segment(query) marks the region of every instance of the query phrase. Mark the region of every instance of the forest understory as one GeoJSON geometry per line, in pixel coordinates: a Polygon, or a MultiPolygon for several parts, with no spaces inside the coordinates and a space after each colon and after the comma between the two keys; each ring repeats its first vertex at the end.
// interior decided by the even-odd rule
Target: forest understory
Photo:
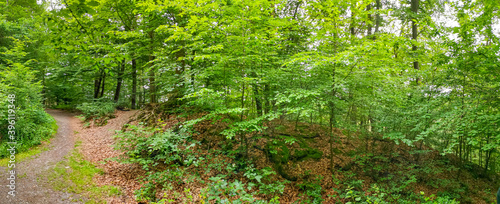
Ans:
{"type": "MultiPolygon", "coordinates": [[[[229,116],[222,116],[218,119],[204,120],[193,125],[191,138],[176,144],[186,147],[195,144],[189,151],[168,152],[164,151],[147,152],[148,148],[143,149],[144,143],[135,143],[141,157],[155,161],[141,163],[140,160],[127,161],[124,165],[108,159],[125,155],[109,148],[114,144],[111,134],[97,136],[100,140],[84,139],[83,146],[85,157],[94,163],[107,161],[97,166],[104,169],[104,173],[93,179],[100,185],[110,185],[119,186],[127,196],[105,198],[110,203],[219,203],[240,201],[247,204],[251,201],[242,199],[247,193],[257,200],[272,201],[274,197],[276,203],[333,203],[362,202],[356,197],[371,198],[374,203],[379,197],[382,201],[393,196],[391,203],[423,203],[427,201],[438,203],[452,203],[436,200],[436,196],[453,198],[461,203],[493,203],[495,199],[497,175],[484,176],[482,167],[472,164],[460,164],[458,158],[454,155],[443,156],[437,151],[421,144],[417,154],[414,148],[386,139],[381,135],[362,136],[371,133],[351,132],[334,128],[334,134],[337,139],[333,148],[333,172],[330,168],[331,163],[328,128],[317,124],[290,121],[285,119],[275,119],[265,124],[266,131],[247,135],[250,144],[245,157],[239,150],[243,146],[235,141],[228,140],[221,132],[228,128],[228,123],[223,120],[229,116]],[[269,188],[259,188],[256,177],[261,176],[262,185],[269,188]],[[185,158],[196,160],[195,164],[186,164],[185,158]],[[158,154],[176,159],[158,159],[158,154]],[[239,189],[231,184],[240,183],[244,188],[239,189]],[[294,142],[287,141],[288,138],[297,138],[294,142]],[[221,180],[228,183],[222,185],[218,184],[221,180]],[[255,185],[251,190],[246,188],[255,185]],[[243,190],[245,195],[241,196],[243,190]]],[[[159,103],[133,114],[119,111],[120,124],[124,124],[122,131],[138,133],[128,127],[141,124],[150,127],[156,127],[154,131],[158,133],[178,128],[187,121],[198,119],[209,113],[198,110],[176,110],[161,108],[159,103]]],[[[90,132],[100,133],[94,129],[109,129],[107,125],[101,127],[89,125],[90,132]]],[[[145,131],[142,137],[154,137],[154,133],[145,131]]],[[[84,131],[83,136],[88,137],[84,131]]]]}

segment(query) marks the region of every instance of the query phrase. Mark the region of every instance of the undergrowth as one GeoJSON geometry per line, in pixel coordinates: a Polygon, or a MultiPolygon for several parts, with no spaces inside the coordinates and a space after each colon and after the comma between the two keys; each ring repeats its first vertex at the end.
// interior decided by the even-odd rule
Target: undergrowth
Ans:
{"type": "MultiPolygon", "coordinates": [[[[50,143],[50,139],[57,133],[58,128],[56,120],[51,116],[44,112],[38,117],[44,119],[39,121],[38,120],[37,124],[33,123],[26,126],[22,125],[16,125],[17,133],[15,140],[16,142],[15,146],[16,152],[16,161],[18,162],[23,161],[32,157],[48,149],[47,147],[41,144],[50,143]],[[23,133],[28,133],[24,136],[23,133]]],[[[8,151],[12,145],[5,142],[0,142],[0,158],[4,158],[0,160],[0,166],[6,166],[9,160],[10,152],[8,151]]]]}
{"type": "MultiPolygon", "coordinates": [[[[320,162],[325,153],[306,141],[307,137],[318,137],[316,133],[307,134],[299,140],[293,141],[286,140],[290,137],[285,126],[279,133],[278,137],[272,138],[265,135],[264,127],[258,130],[265,136],[256,139],[263,138],[267,140],[260,143],[261,149],[249,141],[249,147],[255,147],[253,151],[261,152],[274,167],[257,166],[254,158],[244,156],[247,151],[236,138],[241,137],[242,131],[237,128],[255,129],[259,121],[251,125],[232,125],[225,129],[210,130],[215,121],[223,119],[210,114],[193,120],[188,120],[165,127],[167,123],[159,120],[149,126],[145,123],[128,126],[116,134],[116,148],[124,153],[122,157],[116,159],[120,162],[139,164],[147,173],[139,178],[142,182],[142,187],[134,193],[138,202],[162,203],[281,203],[286,187],[295,193],[293,203],[321,204],[326,202],[341,203],[397,203],[456,204],[464,200],[464,192],[467,188],[463,187],[459,182],[439,175],[453,173],[457,169],[451,165],[447,165],[446,161],[438,159],[427,161],[411,161],[407,158],[416,158],[411,152],[385,151],[377,150],[374,143],[370,151],[363,149],[343,153],[339,151],[334,153],[350,158],[336,170],[335,175],[342,175],[338,178],[330,175],[318,175],[312,170],[293,175],[294,181],[286,177],[289,170],[290,164],[307,161],[320,162]],[[417,189],[419,185],[426,186],[425,192],[429,190],[429,186],[440,190],[427,194],[417,189]],[[196,127],[196,133],[190,128],[204,120],[213,120],[202,125],[206,130],[196,127]],[[333,177],[333,187],[325,187],[325,183],[333,177]],[[210,133],[204,135],[198,132],[210,133]]],[[[384,141],[383,145],[393,145],[384,141]]]]}
{"type": "Polygon", "coordinates": [[[83,103],[77,106],[76,109],[80,110],[82,113],[81,117],[83,117],[83,120],[87,122],[91,120],[98,125],[101,126],[106,124],[108,119],[113,118],[114,116],[115,109],[116,105],[114,102],[110,101],[94,101],[96,102],[87,103],[83,103]]]}
{"type": "Polygon", "coordinates": [[[137,126],[133,125],[128,126],[128,131],[118,131],[116,148],[123,151],[125,156],[117,159],[123,163],[136,163],[149,173],[142,177],[143,183],[142,188],[135,192],[138,201],[151,201],[157,203],[190,203],[196,200],[202,203],[208,203],[212,201],[219,203],[278,203],[279,195],[282,194],[287,181],[273,181],[270,177],[277,174],[270,168],[257,169],[247,162],[239,161],[246,164],[238,164],[234,163],[235,154],[224,155],[228,160],[218,160],[218,155],[222,155],[222,151],[214,150],[204,155],[194,151],[194,147],[200,143],[191,138],[188,129],[184,128],[163,131],[159,128],[146,127],[141,124],[137,126]],[[205,183],[206,187],[202,189],[200,193],[194,196],[187,193],[192,190],[186,187],[180,192],[173,190],[179,186],[187,186],[192,182],[205,183]],[[175,192],[160,199],[155,198],[158,192],[171,191],[175,192]],[[201,174],[207,174],[214,171],[219,174],[203,179],[201,174]],[[256,199],[256,195],[265,195],[270,198],[266,200],[256,199]],[[240,179],[235,175],[240,174],[240,179]]]}

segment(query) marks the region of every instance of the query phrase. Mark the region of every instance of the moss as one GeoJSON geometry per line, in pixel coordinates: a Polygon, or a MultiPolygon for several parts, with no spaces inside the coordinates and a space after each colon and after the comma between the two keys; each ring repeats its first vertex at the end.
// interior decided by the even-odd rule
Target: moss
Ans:
{"type": "Polygon", "coordinates": [[[315,159],[320,159],[322,157],[323,153],[324,152],[322,152],[317,149],[309,149],[308,154],[310,158],[315,159]]]}
{"type": "Polygon", "coordinates": [[[283,164],[288,162],[290,158],[290,151],[289,149],[283,141],[275,141],[271,142],[266,143],[266,149],[268,153],[269,157],[272,162],[277,163],[283,164]]]}
{"type": "Polygon", "coordinates": [[[306,148],[308,149],[296,150],[293,155],[293,159],[296,161],[299,161],[304,160],[308,158],[316,159],[320,159],[321,158],[323,153],[317,149],[311,148],[306,148]]]}

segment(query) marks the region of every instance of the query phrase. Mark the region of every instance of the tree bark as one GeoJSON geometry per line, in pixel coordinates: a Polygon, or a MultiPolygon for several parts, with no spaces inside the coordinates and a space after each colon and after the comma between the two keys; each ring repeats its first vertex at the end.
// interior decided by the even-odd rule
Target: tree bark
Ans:
{"type": "MultiPolygon", "coordinates": [[[[367,30],[367,36],[371,36],[372,34],[372,18],[371,14],[368,14],[367,17],[368,18],[367,25],[368,25],[367,30]]],[[[371,11],[372,7],[371,9],[371,4],[368,4],[366,9],[368,10],[366,11],[371,11]]]]}
{"type": "Polygon", "coordinates": [[[97,75],[95,80],[94,81],[94,99],[97,99],[99,96],[102,80],[103,78],[102,79],[103,73],[104,71],[101,69],[99,69],[99,71],[97,75]]]}
{"type": "MultiPolygon", "coordinates": [[[[412,47],[412,51],[416,54],[417,48],[416,41],[417,43],[418,31],[418,27],[416,21],[416,16],[418,13],[419,4],[419,0],[411,0],[412,22],[412,40],[414,41],[412,47]]],[[[419,64],[418,60],[414,60],[413,65],[415,70],[419,70],[419,64]]],[[[419,79],[417,76],[416,80],[417,86],[419,83],[419,79]]]]}
{"type": "Polygon", "coordinates": [[[149,74],[149,87],[150,99],[150,103],[156,103],[157,101],[156,95],[155,76],[155,72],[153,64],[153,60],[155,59],[154,54],[153,48],[154,38],[154,32],[152,31],[149,32],[150,42],[150,50],[151,52],[149,58],[150,67],[149,74]]]}
{"type": "Polygon", "coordinates": [[[106,74],[103,70],[102,82],[101,91],[99,98],[103,97],[105,89],[105,82],[106,74]]]}
{"type": "Polygon", "coordinates": [[[153,63],[152,61],[154,60],[154,56],[150,55],[149,58],[150,67],[149,74],[149,89],[150,99],[150,103],[156,103],[156,94],[155,77],[155,72],[153,67],[153,63]]]}
{"type": "Polygon", "coordinates": [[[381,2],[380,0],[376,0],[376,7],[377,11],[376,18],[375,29],[375,33],[378,33],[379,31],[379,29],[381,21],[380,14],[377,12],[380,12],[381,8],[381,2]]]}
{"type": "Polygon", "coordinates": [[[117,84],[115,93],[114,100],[116,102],[118,102],[120,94],[122,82],[123,80],[123,75],[125,68],[125,60],[122,61],[122,66],[120,68],[118,72],[117,80],[117,84]]]}
{"type": "Polygon", "coordinates": [[[137,72],[136,63],[136,59],[132,59],[132,86],[131,103],[131,108],[134,109],[136,108],[136,103],[137,85],[137,72]]]}

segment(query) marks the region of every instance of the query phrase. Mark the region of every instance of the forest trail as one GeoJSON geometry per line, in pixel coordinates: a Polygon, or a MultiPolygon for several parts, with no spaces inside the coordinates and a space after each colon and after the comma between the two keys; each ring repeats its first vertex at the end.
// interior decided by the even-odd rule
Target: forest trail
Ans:
{"type": "Polygon", "coordinates": [[[9,203],[18,204],[30,203],[45,204],[60,204],[71,203],[75,195],[63,192],[55,191],[36,180],[42,172],[52,168],[68,154],[74,147],[74,142],[73,131],[78,123],[78,119],[73,114],[58,110],[51,110],[49,109],[45,111],[53,116],[57,122],[58,128],[57,134],[51,140],[50,144],[48,144],[49,150],[41,152],[41,153],[34,156],[35,158],[29,159],[16,164],[15,169],[17,174],[16,183],[16,196],[14,197],[8,195],[7,179],[9,175],[6,167],[0,167],[0,173],[2,184],[2,188],[0,188],[0,204],[5,204],[9,203]]]}
{"type": "Polygon", "coordinates": [[[128,123],[133,116],[138,112],[137,110],[127,111],[122,111],[116,110],[115,114],[115,118],[109,119],[105,125],[101,126],[96,126],[92,125],[88,128],[84,127],[83,122],[79,121],[75,124],[75,139],[82,142],[78,149],[84,159],[94,164],[97,168],[102,169],[103,173],[94,175],[93,181],[100,186],[107,185],[116,186],[120,188],[122,192],[120,196],[111,197],[105,198],[106,202],[112,204],[136,203],[133,192],[141,187],[136,178],[139,175],[144,175],[144,172],[140,172],[140,167],[133,164],[122,164],[109,159],[120,155],[121,153],[113,148],[114,140],[115,130],[121,130],[124,124],[128,123]]]}

